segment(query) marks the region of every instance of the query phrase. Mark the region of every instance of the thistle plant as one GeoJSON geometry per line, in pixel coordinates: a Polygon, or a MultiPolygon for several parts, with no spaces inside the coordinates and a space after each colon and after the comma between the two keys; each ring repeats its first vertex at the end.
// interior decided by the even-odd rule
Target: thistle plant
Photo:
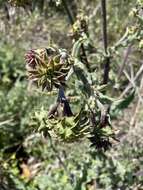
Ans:
{"type": "Polygon", "coordinates": [[[43,90],[51,91],[58,88],[58,97],[55,104],[51,105],[49,112],[45,118],[45,114],[41,121],[39,121],[37,113],[33,119],[35,127],[39,123],[38,131],[44,134],[53,135],[65,142],[73,142],[81,139],[85,137],[91,141],[91,145],[97,147],[95,148],[107,150],[111,145],[109,139],[114,137],[114,133],[111,128],[110,122],[109,109],[105,108],[104,103],[102,100],[102,91],[105,86],[99,89],[95,88],[90,83],[86,77],[87,73],[79,66],[77,62],[77,58],[73,58],[74,54],[73,52],[72,55],[68,54],[66,50],[58,49],[51,47],[46,48],[38,49],[28,51],[25,56],[26,62],[26,67],[28,75],[29,80],[31,81],[43,90]],[[79,112],[73,113],[69,102],[65,95],[65,90],[68,86],[67,83],[74,73],[78,79],[82,81],[83,85],[83,90],[80,91],[83,95],[82,105],[79,112]],[[66,76],[68,80],[66,82],[66,76]],[[88,88],[86,87],[88,84],[88,88]]]}
{"type": "Polygon", "coordinates": [[[115,132],[110,121],[111,116],[118,115],[118,111],[127,107],[134,97],[134,92],[124,100],[117,101],[106,94],[108,86],[111,57],[113,57],[108,53],[114,54],[113,50],[117,48],[130,37],[126,35],[122,42],[118,43],[114,48],[108,48],[106,13],[106,5],[104,0],[101,3],[103,15],[103,40],[104,50],[96,52],[99,55],[104,59],[104,70],[102,83],[98,81],[98,75],[87,57],[95,51],[95,49],[91,42],[88,27],[88,18],[82,14],[80,14],[75,22],[70,11],[65,1],[61,1],[61,2],[65,8],[71,24],[72,29],[70,36],[72,36],[73,46],[69,54],[67,50],[53,47],[45,47],[47,48],[29,50],[25,55],[27,72],[29,80],[45,91],[51,92],[53,90],[57,92],[57,98],[55,103],[50,106],[49,111],[44,115],[42,110],[33,116],[33,126],[47,138],[47,135],[51,137],[53,136],[65,142],[72,142],[80,140],[84,138],[88,139],[90,141],[90,145],[95,147],[96,149],[105,151],[112,146],[112,143],[117,140],[115,136],[115,132]],[[78,105],[79,109],[73,110],[74,105],[70,102],[71,98],[66,96],[66,92],[70,85],[69,84],[72,79],[75,86],[72,86],[79,99],[78,105]],[[75,89],[76,84],[78,89],[75,89]]]}

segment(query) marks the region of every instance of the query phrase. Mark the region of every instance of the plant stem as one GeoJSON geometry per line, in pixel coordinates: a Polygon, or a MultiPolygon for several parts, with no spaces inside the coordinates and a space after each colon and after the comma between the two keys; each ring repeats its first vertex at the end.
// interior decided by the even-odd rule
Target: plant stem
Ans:
{"type": "Polygon", "coordinates": [[[67,4],[66,0],[62,0],[62,3],[68,16],[70,24],[73,25],[74,23],[74,19],[70,9],[69,8],[67,4]]]}
{"type": "Polygon", "coordinates": [[[62,86],[59,88],[59,93],[58,97],[57,102],[63,103],[64,107],[63,111],[63,115],[68,117],[73,116],[73,114],[70,107],[69,103],[66,97],[65,98],[64,89],[62,86]]]}
{"type": "MultiPolygon", "coordinates": [[[[103,41],[105,55],[108,55],[107,49],[108,47],[108,43],[107,28],[107,20],[106,5],[106,0],[101,0],[101,5],[102,21],[102,25],[103,41]]],[[[109,79],[110,63],[110,58],[107,56],[105,60],[104,68],[103,83],[103,84],[107,84],[109,79]]]]}
{"type": "MultiPolygon", "coordinates": [[[[62,0],[62,3],[68,16],[70,24],[71,24],[71,27],[73,25],[75,21],[74,20],[73,14],[72,13],[67,4],[66,0],[62,0]]],[[[85,63],[86,66],[89,71],[90,71],[89,63],[86,55],[85,49],[82,43],[81,48],[81,50],[84,57],[85,63]]]]}

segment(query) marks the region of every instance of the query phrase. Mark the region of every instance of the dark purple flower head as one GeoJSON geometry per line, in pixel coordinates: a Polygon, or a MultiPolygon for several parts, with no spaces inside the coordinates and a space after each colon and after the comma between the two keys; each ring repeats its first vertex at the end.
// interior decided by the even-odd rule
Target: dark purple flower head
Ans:
{"type": "Polygon", "coordinates": [[[36,55],[35,57],[36,53],[34,50],[30,50],[25,54],[26,66],[28,68],[32,68],[33,70],[36,66],[37,64],[36,55]]]}

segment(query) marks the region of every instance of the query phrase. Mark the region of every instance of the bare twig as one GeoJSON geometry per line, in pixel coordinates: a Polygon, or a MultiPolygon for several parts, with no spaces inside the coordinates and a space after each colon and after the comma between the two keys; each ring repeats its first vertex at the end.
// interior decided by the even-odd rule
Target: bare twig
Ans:
{"type": "Polygon", "coordinates": [[[143,101],[138,88],[136,86],[134,79],[134,77],[132,77],[130,78],[129,74],[125,71],[123,71],[125,75],[129,81],[132,86],[136,89],[138,96],[141,102],[143,103],[143,101]]]}
{"type": "Polygon", "coordinates": [[[90,15],[89,16],[89,20],[96,16],[97,13],[101,6],[100,7],[100,2],[99,2],[96,7],[93,11],[94,12],[90,15]]]}
{"type": "MultiPolygon", "coordinates": [[[[132,126],[137,127],[137,122],[138,124],[137,120],[138,120],[137,116],[139,112],[141,105],[143,105],[143,101],[140,101],[143,99],[139,98],[135,108],[135,111],[130,123],[131,128],[132,126]]],[[[141,95],[143,92],[143,76],[140,83],[140,86],[139,91],[141,95]]]]}
{"type": "Polygon", "coordinates": [[[8,124],[10,124],[13,120],[14,119],[10,119],[5,121],[0,122],[0,128],[3,128],[1,126],[8,124]]]}
{"type": "MultiPolygon", "coordinates": [[[[139,78],[143,71],[143,63],[142,66],[141,66],[136,74],[136,76],[135,76],[133,81],[134,83],[137,79],[138,81],[138,77],[139,78]]],[[[129,84],[123,92],[120,97],[120,98],[124,98],[123,97],[133,86],[130,82],[129,84]]],[[[141,63],[142,63],[142,62],[141,61],[141,63]]]]}
{"type": "Polygon", "coordinates": [[[122,41],[123,43],[126,39],[128,35],[128,30],[127,28],[123,36],[115,43],[114,47],[116,48],[122,44],[122,41]]]}
{"type": "Polygon", "coordinates": [[[122,74],[127,62],[129,55],[130,54],[132,45],[130,44],[127,48],[124,58],[123,62],[120,68],[118,76],[118,80],[121,78],[122,74]]]}

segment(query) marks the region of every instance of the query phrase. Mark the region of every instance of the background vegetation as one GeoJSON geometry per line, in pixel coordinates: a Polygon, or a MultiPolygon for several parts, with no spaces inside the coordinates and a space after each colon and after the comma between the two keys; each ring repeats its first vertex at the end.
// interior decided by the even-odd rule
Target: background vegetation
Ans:
{"type": "MultiPolygon", "coordinates": [[[[107,0],[107,21],[108,43],[108,51],[110,59],[110,72],[107,91],[103,98],[109,101],[123,99],[125,100],[115,108],[111,109],[111,118],[117,141],[113,141],[110,150],[103,152],[98,150],[94,147],[90,147],[89,139],[85,138],[69,143],[64,142],[57,138],[44,137],[37,131],[37,127],[43,125],[43,118],[47,117],[49,106],[56,100],[56,92],[49,93],[46,91],[42,91],[33,86],[28,82],[26,73],[24,55],[27,50],[32,49],[51,46],[51,44],[59,48],[67,49],[70,53],[73,46],[73,41],[71,37],[72,29],[70,21],[64,6],[61,1],[47,0],[32,1],[32,5],[26,2],[15,7],[15,1],[8,2],[1,0],[0,5],[0,107],[0,190],[64,190],[81,190],[104,189],[139,190],[143,189],[143,92],[143,55],[142,51],[143,47],[143,2],[140,0],[107,0]]],[[[93,0],[83,0],[73,1],[67,0],[66,2],[72,14],[73,18],[78,19],[77,15],[83,13],[88,22],[88,30],[90,43],[92,47],[87,56],[90,63],[94,68],[92,76],[94,81],[100,86],[103,80],[104,65],[106,61],[103,45],[101,5],[101,1],[93,0]]],[[[76,111],[80,109],[81,104],[81,93],[82,85],[78,82],[75,76],[69,82],[66,94],[72,104],[72,110],[76,111]]]]}

